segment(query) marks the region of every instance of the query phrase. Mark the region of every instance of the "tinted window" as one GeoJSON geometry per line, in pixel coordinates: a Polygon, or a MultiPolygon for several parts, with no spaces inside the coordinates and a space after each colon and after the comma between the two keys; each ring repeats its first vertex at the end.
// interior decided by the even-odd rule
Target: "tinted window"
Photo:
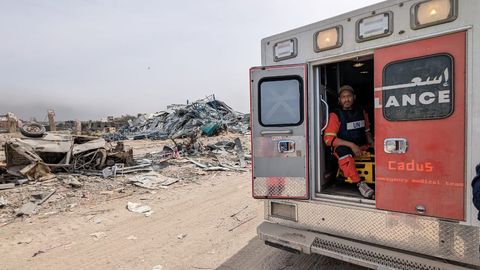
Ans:
{"type": "Polygon", "coordinates": [[[259,106],[260,124],[264,126],[292,126],[301,124],[303,120],[302,108],[303,96],[303,86],[301,78],[297,77],[283,77],[281,78],[270,78],[264,79],[259,82],[259,98],[260,102],[259,106]]]}
{"type": "Polygon", "coordinates": [[[454,95],[453,86],[453,61],[451,56],[446,54],[438,55],[394,62],[386,66],[383,73],[383,85],[382,89],[383,97],[383,112],[386,119],[393,121],[409,120],[430,119],[435,119],[448,117],[453,111],[453,99],[454,95]]]}

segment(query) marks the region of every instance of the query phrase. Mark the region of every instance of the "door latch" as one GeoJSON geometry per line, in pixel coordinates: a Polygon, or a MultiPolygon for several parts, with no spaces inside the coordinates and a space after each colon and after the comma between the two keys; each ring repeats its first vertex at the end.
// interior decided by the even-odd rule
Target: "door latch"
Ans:
{"type": "Polygon", "coordinates": [[[419,214],[425,214],[426,212],[426,208],[422,205],[416,205],[416,212],[419,214]]]}
{"type": "Polygon", "coordinates": [[[292,140],[282,140],[278,142],[278,152],[283,153],[291,153],[295,151],[295,142],[292,140]]]}
{"type": "Polygon", "coordinates": [[[396,153],[406,153],[408,147],[407,140],[403,138],[386,138],[384,141],[384,152],[387,153],[391,154],[396,153]]]}

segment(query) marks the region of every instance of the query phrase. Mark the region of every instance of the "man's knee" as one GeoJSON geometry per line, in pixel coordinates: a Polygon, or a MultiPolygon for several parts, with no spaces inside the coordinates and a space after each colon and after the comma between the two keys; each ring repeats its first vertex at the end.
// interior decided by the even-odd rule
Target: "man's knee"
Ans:
{"type": "Polygon", "coordinates": [[[349,147],[345,146],[339,146],[335,148],[335,152],[338,158],[341,158],[349,155],[353,156],[353,152],[349,147]]]}

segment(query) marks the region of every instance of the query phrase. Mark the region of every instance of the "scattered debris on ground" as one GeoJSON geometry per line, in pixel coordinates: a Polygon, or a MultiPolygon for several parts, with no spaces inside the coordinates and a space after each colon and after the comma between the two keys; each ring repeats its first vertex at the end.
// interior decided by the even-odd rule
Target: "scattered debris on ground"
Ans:
{"type": "MultiPolygon", "coordinates": [[[[131,151],[135,166],[122,166],[116,163],[112,166],[106,166],[101,170],[88,170],[71,172],[52,166],[48,179],[34,177],[30,180],[23,175],[10,175],[7,168],[0,176],[0,199],[0,226],[10,223],[16,219],[23,219],[38,215],[43,217],[60,213],[73,211],[77,206],[87,204],[95,204],[99,202],[128,197],[135,193],[148,193],[180,185],[186,185],[192,183],[198,184],[196,179],[208,174],[216,175],[220,173],[243,173],[249,170],[250,157],[249,152],[249,136],[240,137],[241,145],[244,156],[245,163],[242,167],[241,156],[237,150],[239,143],[235,143],[236,134],[228,134],[223,136],[213,137],[201,137],[198,141],[198,148],[194,151],[178,151],[176,146],[172,140],[158,141],[150,141],[146,140],[125,142],[124,147],[131,151]]],[[[189,138],[175,140],[176,144],[181,146],[189,143],[189,138]]]]}
{"type": "Polygon", "coordinates": [[[107,236],[105,232],[96,232],[89,235],[92,236],[94,241],[98,241],[98,240],[107,236]]]}
{"type": "Polygon", "coordinates": [[[153,212],[150,206],[146,205],[143,205],[139,203],[128,202],[126,208],[131,212],[133,212],[143,214],[148,217],[149,216],[153,213],[153,212]]]}
{"type": "Polygon", "coordinates": [[[185,238],[187,235],[188,234],[179,234],[178,236],[177,234],[177,239],[181,240],[185,238]]]}
{"type": "MultiPolygon", "coordinates": [[[[70,212],[80,205],[92,204],[129,197],[135,194],[154,194],[160,190],[193,183],[198,184],[197,180],[210,173],[214,177],[223,174],[227,176],[236,173],[244,173],[250,170],[251,157],[250,152],[249,116],[232,110],[229,106],[218,100],[209,98],[184,105],[169,105],[170,112],[163,112],[150,115],[142,115],[129,121],[127,125],[119,128],[117,134],[105,134],[101,137],[68,134],[62,131],[46,131],[38,125],[33,123],[24,124],[23,132],[0,134],[0,228],[16,220],[24,220],[37,216],[44,217],[64,212],[70,212]]],[[[149,216],[154,212],[146,205],[129,202],[126,209],[149,216]]]]}

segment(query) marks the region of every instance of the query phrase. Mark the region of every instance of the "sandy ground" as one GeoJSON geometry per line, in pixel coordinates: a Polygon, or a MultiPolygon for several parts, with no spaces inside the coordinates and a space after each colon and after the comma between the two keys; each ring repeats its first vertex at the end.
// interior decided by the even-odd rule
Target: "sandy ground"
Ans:
{"type": "Polygon", "coordinates": [[[247,245],[217,268],[219,270],[238,270],[251,269],[274,270],[330,270],[366,270],[367,268],[362,267],[334,259],[329,257],[318,255],[295,254],[267,246],[263,242],[257,238],[252,238],[247,245]]]}
{"type": "Polygon", "coordinates": [[[97,206],[74,209],[70,212],[44,218],[37,216],[22,222],[16,222],[1,228],[0,236],[1,269],[151,269],[159,264],[165,269],[214,269],[246,245],[255,235],[255,227],[262,220],[261,202],[251,199],[248,173],[223,177],[219,175],[209,175],[193,184],[159,191],[154,195],[149,192],[109,201],[97,206]],[[128,201],[146,204],[153,208],[154,213],[147,218],[142,214],[129,212],[125,207],[128,201]],[[236,216],[230,217],[240,211],[236,216]],[[251,220],[241,225],[246,220],[251,220]]]}
{"type": "MultiPolygon", "coordinates": [[[[359,267],[320,256],[297,255],[266,246],[256,238],[256,226],[263,221],[263,201],[251,199],[251,172],[210,172],[206,174],[197,174],[192,166],[173,168],[167,171],[175,177],[182,177],[182,181],[167,188],[153,191],[139,188],[126,188],[125,193],[114,193],[101,200],[83,200],[76,206],[66,211],[52,211],[48,207],[32,217],[22,219],[18,218],[13,222],[0,227],[0,270],[21,269],[156,269],[272,269],[364,269],[359,267]],[[128,211],[125,207],[129,201],[150,206],[154,212],[149,216],[128,211]],[[191,179],[183,178],[191,175],[191,179]]],[[[138,155],[159,150],[163,147],[156,142],[134,142],[129,143],[138,155]]],[[[249,148],[248,142],[244,140],[244,145],[249,148]]],[[[100,181],[115,181],[106,179],[100,181]]]]}
{"type": "Polygon", "coordinates": [[[0,252],[2,256],[0,269],[153,269],[160,264],[163,269],[342,269],[365,269],[325,257],[293,254],[266,246],[256,238],[255,228],[262,220],[262,202],[250,198],[249,173],[230,175],[210,175],[194,184],[158,191],[155,195],[148,192],[108,201],[101,205],[74,209],[70,212],[46,217],[38,216],[3,227],[0,231],[0,252]],[[150,217],[130,212],[124,207],[128,201],[139,202],[151,206],[154,212],[150,217]]]}

